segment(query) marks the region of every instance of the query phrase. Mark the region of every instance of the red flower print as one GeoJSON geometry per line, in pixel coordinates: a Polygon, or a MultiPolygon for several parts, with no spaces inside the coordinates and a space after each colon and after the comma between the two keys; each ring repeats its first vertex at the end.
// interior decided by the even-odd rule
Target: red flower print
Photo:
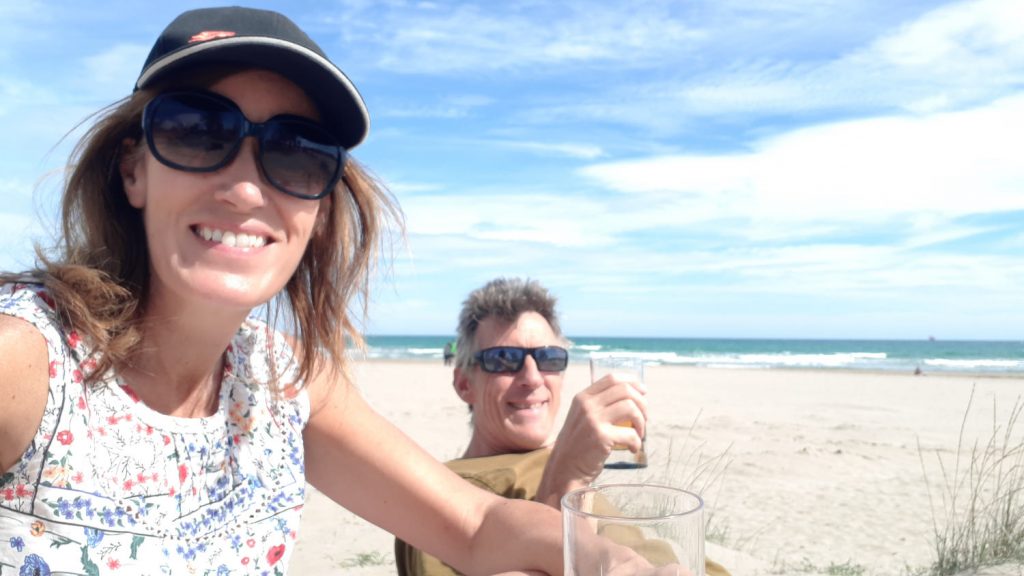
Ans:
{"type": "Polygon", "coordinates": [[[163,443],[165,446],[170,444],[171,440],[171,439],[169,436],[165,435],[162,436],[163,440],[163,443]]]}
{"type": "Polygon", "coordinates": [[[62,430],[57,434],[56,438],[62,445],[67,446],[73,442],[73,434],[68,430],[62,430]]]}
{"type": "Polygon", "coordinates": [[[38,295],[49,307],[53,308],[56,306],[54,301],[50,295],[46,292],[39,292],[38,295]]]}
{"type": "Polygon", "coordinates": [[[68,335],[68,343],[70,347],[75,348],[77,347],[81,339],[77,331],[71,331],[68,335]]]}
{"type": "Polygon", "coordinates": [[[72,479],[74,483],[82,483],[84,479],[84,474],[80,471],[78,472],[77,472],[73,475],[72,479]]]}
{"type": "Polygon", "coordinates": [[[244,557],[243,559],[242,557],[241,563],[244,565],[248,565],[250,561],[250,558],[248,557],[244,557]]]}
{"type": "Polygon", "coordinates": [[[107,420],[108,424],[112,425],[116,425],[118,422],[118,418],[119,417],[111,415],[113,416],[108,416],[107,420]]]}
{"type": "Polygon", "coordinates": [[[15,495],[20,498],[23,498],[29,495],[29,493],[24,484],[18,484],[15,488],[15,495]]]}
{"type": "Polygon", "coordinates": [[[49,376],[52,378],[56,377],[57,373],[57,368],[58,364],[57,361],[51,361],[49,364],[49,376]]]}
{"type": "Polygon", "coordinates": [[[87,405],[84,396],[80,396],[78,399],[77,406],[78,408],[83,410],[86,409],[87,405]]]}
{"type": "Polygon", "coordinates": [[[82,383],[84,379],[83,375],[81,371],[77,369],[76,368],[73,372],[73,381],[76,383],[82,383]]]}
{"type": "Polygon", "coordinates": [[[10,488],[8,488],[3,491],[3,496],[4,500],[8,501],[12,501],[14,498],[14,490],[10,488]]]}
{"type": "Polygon", "coordinates": [[[285,552],[285,544],[280,544],[282,545],[275,546],[270,549],[267,554],[267,560],[271,566],[272,565],[279,561],[283,556],[285,552]]]}
{"type": "Polygon", "coordinates": [[[248,539],[246,543],[248,547],[254,547],[256,543],[254,539],[248,539]]]}
{"type": "Polygon", "coordinates": [[[180,464],[178,469],[179,475],[179,480],[182,484],[187,477],[188,473],[187,467],[183,464],[180,464]]]}
{"type": "Polygon", "coordinates": [[[123,489],[127,491],[131,490],[133,486],[133,481],[130,479],[128,479],[124,481],[123,485],[123,489]]]}
{"type": "Polygon", "coordinates": [[[121,566],[119,561],[115,558],[112,558],[108,560],[107,565],[110,569],[117,569],[121,566]]]}

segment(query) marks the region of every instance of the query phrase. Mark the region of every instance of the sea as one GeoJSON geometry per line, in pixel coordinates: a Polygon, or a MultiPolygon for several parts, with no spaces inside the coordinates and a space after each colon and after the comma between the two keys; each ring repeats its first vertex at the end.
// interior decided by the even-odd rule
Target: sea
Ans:
{"type": "MultiPolygon", "coordinates": [[[[739,369],[807,369],[942,373],[959,373],[1024,376],[1024,341],[999,341],[923,339],[919,340],[842,340],[682,338],[571,337],[570,361],[585,362],[591,353],[628,352],[642,355],[648,364],[739,369]]],[[[387,336],[367,336],[367,356],[372,359],[409,360],[442,360],[443,346],[455,336],[387,336]]]]}

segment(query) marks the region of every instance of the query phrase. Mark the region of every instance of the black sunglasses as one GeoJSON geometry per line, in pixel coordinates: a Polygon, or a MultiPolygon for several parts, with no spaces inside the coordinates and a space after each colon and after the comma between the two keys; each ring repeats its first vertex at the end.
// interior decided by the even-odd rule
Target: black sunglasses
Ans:
{"type": "Polygon", "coordinates": [[[319,124],[306,118],[290,115],[278,115],[260,124],[249,121],[234,102],[220,95],[202,91],[184,91],[161,93],[145,107],[142,119],[143,130],[149,148],[157,160],[168,167],[189,172],[214,172],[230,164],[238,153],[244,138],[252,136],[258,140],[258,163],[264,176],[274,187],[292,196],[307,199],[320,199],[331,192],[343,172],[346,152],[335,137],[319,124]]]}
{"type": "Polygon", "coordinates": [[[486,373],[515,373],[522,369],[527,355],[532,356],[540,372],[559,372],[566,369],[568,362],[568,351],[563,347],[551,346],[529,348],[510,346],[500,346],[484,349],[476,353],[473,358],[486,373]]]}

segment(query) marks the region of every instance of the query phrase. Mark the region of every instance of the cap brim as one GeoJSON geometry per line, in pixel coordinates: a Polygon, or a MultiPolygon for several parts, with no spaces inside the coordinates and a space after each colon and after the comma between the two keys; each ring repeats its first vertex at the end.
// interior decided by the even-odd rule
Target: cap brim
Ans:
{"type": "Polygon", "coordinates": [[[361,96],[351,81],[327,59],[312,51],[296,44],[271,38],[242,36],[197,43],[167,55],[147,68],[137,81],[136,88],[144,88],[172,73],[201,65],[216,64],[237,65],[271,70],[293,81],[308,94],[321,113],[323,122],[347,150],[355,147],[365,139],[369,126],[369,117],[361,96]]]}

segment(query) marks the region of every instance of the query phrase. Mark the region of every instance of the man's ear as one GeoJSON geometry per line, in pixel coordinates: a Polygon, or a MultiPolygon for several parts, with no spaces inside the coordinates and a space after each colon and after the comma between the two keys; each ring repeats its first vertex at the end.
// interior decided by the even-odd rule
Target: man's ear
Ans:
{"type": "Polygon", "coordinates": [[[145,205],[146,198],[145,157],[139,149],[140,144],[135,139],[125,138],[121,145],[119,164],[119,170],[125,193],[130,204],[137,209],[142,209],[145,205]]]}
{"type": "Polygon", "coordinates": [[[471,406],[473,405],[475,400],[473,390],[467,373],[460,368],[455,368],[453,374],[453,386],[457,394],[463,401],[471,406]]]}

